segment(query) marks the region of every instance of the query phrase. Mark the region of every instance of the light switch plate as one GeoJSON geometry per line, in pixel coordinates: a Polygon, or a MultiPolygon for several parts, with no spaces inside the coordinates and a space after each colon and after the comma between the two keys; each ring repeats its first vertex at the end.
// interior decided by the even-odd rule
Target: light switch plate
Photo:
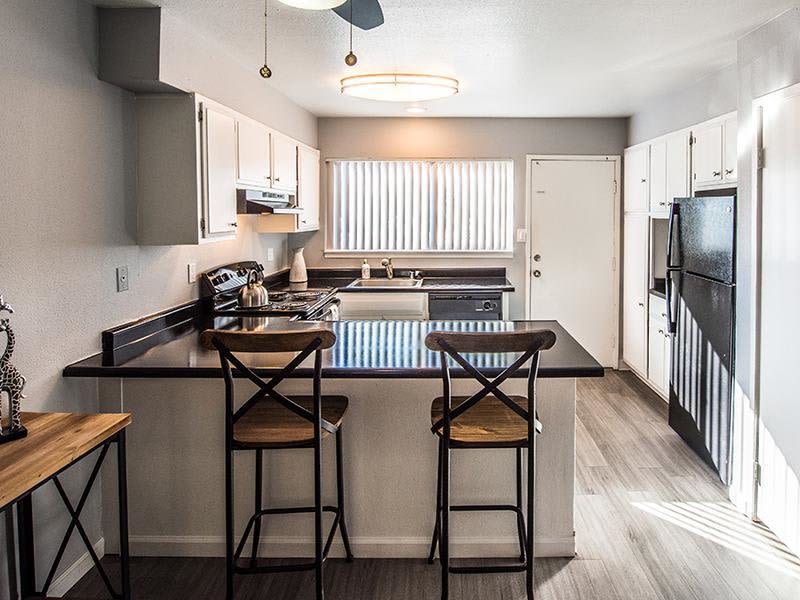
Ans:
{"type": "Polygon", "coordinates": [[[274,261],[274,249],[272,248],[268,248],[267,253],[267,260],[270,261],[274,261]]]}
{"type": "Polygon", "coordinates": [[[526,243],[528,240],[528,233],[527,229],[517,229],[516,232],[516,241],[519,243],[526,243]]]}
{"type": "Polygon", "coordinates": [[[129,281],[128,266],[121,266],[116,268],[116,278],[117,292],[123,292],[129,290],[129,281]]]}
{"type": "Polygon", "coordinates": [[[196,282],[197,278],[196,267],[196,263],[192,262],[187,264],[187,275],[188,283],[192,283],[196,282]]]}

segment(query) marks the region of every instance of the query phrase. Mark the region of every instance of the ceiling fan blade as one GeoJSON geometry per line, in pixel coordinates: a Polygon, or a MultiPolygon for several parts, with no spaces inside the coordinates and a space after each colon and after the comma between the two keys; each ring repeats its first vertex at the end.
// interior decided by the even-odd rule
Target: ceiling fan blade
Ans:
{"type": "Polygon", "coordinates": [[[351,10],[351,2],[352,4],[352,22],[354,26],[364,30],[369,30],[378,27],[384,23],[384,18],[382,10],[378,0],[348,0],[347,2],[333,9],[336,13],[346,21],[350,22],[351,10]]]}

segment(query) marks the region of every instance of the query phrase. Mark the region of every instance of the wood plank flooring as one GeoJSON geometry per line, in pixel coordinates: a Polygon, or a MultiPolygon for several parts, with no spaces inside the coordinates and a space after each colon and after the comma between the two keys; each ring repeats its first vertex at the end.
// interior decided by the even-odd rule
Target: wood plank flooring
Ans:
{"type": "MultiPolygon", "coordinates": [[[[604,379],[580,380],[578,386],[576,535],[579,554],[575,559],[538,559],[536,566],[538,600],[787,600],[800,598],[800,559],[790,554],[771,532],[735,512],[714,475],[666,425],[666,404],[629,373],[608,372],[604,379]]],[[[421,560],[362,560],[349,564],[333,560],[326,564],[326,597],[330,600],[431,600],[439,598],[439,569],[421,560]]],[[[223,599],[224,567],[222,559],[192,558],[133,558],[132,577],[135,600],[223,599]]],[[[237,600],[290,600],[313,597],[312,574],[239,578],[237,600]]],[[[517,600],[525,598],[522,575],[451,576],[452,599],[517,600]]],[[[86,576],[66,597],[81,598],[104,598],[101,579],[93,572],[86,576]]],[[[115,574],[115,558],[104,561],[115,574]]]]}

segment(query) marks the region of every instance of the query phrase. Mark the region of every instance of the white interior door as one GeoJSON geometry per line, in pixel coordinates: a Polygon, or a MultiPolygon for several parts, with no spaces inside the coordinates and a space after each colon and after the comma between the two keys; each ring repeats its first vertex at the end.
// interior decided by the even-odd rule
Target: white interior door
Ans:
{"type": "Polygon", "coordinates": [[[533,159],[531,166],[530,196],[531,284],[531,319],[558,320],[604,367],[616,368],[617,364],[618,306],[618,278],[615,271],[617,248],[618,213],[616,173],[618,163],[612,159],[533,159]]]}
{"type": "Polygon", "coordinates": [[[765,101],[763,109],[763,146],[765,159],[760,188],[761,232],[760,361],[759,390],[758,450],[761,475],[758,489],[758,515],[794,552],[800,552],[800,438],[797,433],[800,422],[800,403],[798,399],[797,370],[800,363],[800,312],[796,303],[800,294],[800,235],[800,169],[800,85],[765,101]]]}

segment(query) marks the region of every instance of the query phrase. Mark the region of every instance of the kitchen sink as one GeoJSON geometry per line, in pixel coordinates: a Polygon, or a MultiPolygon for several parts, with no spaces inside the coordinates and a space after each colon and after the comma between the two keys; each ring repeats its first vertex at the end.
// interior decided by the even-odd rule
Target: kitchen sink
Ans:
{"type": "Polygon", "coordinates": [[[392,279],[378,278],[376,279],[358,279],[346,287],[353,288],[415,288],[420,287],[422,283],[422,279],[392,279]]]}

